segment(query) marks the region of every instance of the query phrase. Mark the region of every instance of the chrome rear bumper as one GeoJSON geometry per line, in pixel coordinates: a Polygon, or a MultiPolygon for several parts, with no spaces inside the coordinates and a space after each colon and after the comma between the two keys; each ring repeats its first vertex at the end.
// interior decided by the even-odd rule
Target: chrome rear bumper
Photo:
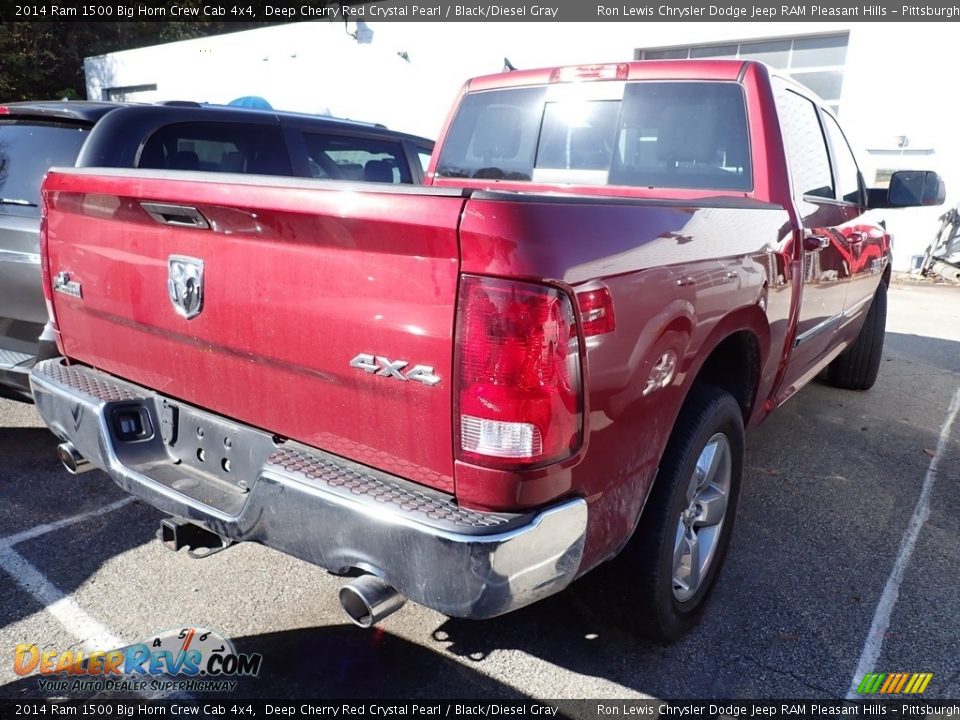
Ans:
{"type": "Polygon", "coordinates": [[[37,409],[49,428],[112,478],[121,488],[163,511],[188,520],[232,540],[258,542],[338,573],[355,568],[376,574],[413,601],[452,616],[478,619],[501,615],[562,590],[576,577],[582,556],[587,522],[587,503],[576,498],[530,514],[482,513],[458,507],[453,497],[324,452],[288,441],[276,443],[269,434],[183,404],[96,370],[55,359],[37,363],[30,376],[37,409]],[[124,437],[124,421],[143,426],[140,438],[124,437]]]}

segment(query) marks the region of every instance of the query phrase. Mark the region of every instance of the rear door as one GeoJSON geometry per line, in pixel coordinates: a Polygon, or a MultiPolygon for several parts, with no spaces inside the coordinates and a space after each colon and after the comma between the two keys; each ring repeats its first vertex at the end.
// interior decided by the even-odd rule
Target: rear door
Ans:
{"type": "Polygon", "coordinates": [[[793,192],[801,226],[795,245],[795,252],[802,262],[802,286],[798,320],[793,352],[786,373],[784,386],[787,390],[806,381],[818,362],[834,345],[835,336],[842,322],[851,273],[852,248],[857,220],[862,211],[857,205],[836,200],[836,187],[826,138],[817,104],[776,77],[774,81],[775,98],[790,169],[793,192]]]}
{"type": "Polygon", "coordinates": [[[888,260],[889,238],[884,229],[864,218],[866,211],[866,194],[857,162],[847,140],[836,119],[824,111],[822,119],[830,145],[833,162],[836,189],[835,196],[838,203],[842,203],[854,219],[841,229],[849,252],[849,266],[850,280],[845,302],[844,318],[839,331],[844,339],[852,339],[861,324],[857,322],[868,309],[888,260]]]}
{"type": "Polygon", "coordinates": [[[202,408],[437,488],[452,491],[451,378],[454,312],[459,264],[457,229],[463,200],[459,192],[408,186],[330,183],[306,179],[222,176],[213,181],[200,174],[96,169],[97,175],[53,173],[45,186],[48,208],[48,259],[51,276],[67,272],[81,287],[81,297],[54,292],[54,305],[65,355],[202,408]]]}

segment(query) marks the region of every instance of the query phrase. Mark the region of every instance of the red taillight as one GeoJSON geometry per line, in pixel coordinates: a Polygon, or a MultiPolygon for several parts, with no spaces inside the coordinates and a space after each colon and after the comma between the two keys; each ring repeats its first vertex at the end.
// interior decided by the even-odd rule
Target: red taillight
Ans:
{"type": "Polygon", "coordinates": [[[629,76],[629,65],[625,63],[616,63],[612,64],[603,64],[572,66],[555,68],[551,73],[550,82],[565,82],[589,80],[626,80],[629,76]]]}
{"type": "Polygon", "coordinates": [[[4,106],[0,106],[0,115],[6,115],[10,112],[8,107],[4,106]]]}
{"type": "Polygon", "coordinates": [[[580,313],[584,337],[588,337],[612,332],[615,328],[615,323],[612,298],[610,292],[606,287],[578,292],[576,296],[580,313]]]}
{"type": "Polygon", "coordinates": [[[457,326],[456,442],[458,459],[490,467],[521,468],[558,461],[576,452],[581,442],[582,404],[580,349],[572,303],[567,294],[553,287],[467,275],[461,281],[457,326]]]}

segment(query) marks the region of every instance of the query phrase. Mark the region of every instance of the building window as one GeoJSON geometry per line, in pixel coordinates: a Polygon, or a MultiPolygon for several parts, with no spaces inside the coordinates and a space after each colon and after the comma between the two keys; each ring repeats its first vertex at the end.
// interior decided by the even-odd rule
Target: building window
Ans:
{"type": "Polygon", "coordinates": [[[157,84],[141,84],[143,85],[121,86],[101,89],[101,99],[105,101],[120,102],[134,100],[133,96],[139,93],[157,91],[157,84]]]}
{"type": "Polygon", "coordinates": [[[694,59],[738,59],[760,61],[768,64],[807,87],[822,98],[836,114],[839,109],[849,34],[838,34],[778,39],[771,39],[717,44],[641,49],[635,50],[635,59],[640,60],[694,59]]]}

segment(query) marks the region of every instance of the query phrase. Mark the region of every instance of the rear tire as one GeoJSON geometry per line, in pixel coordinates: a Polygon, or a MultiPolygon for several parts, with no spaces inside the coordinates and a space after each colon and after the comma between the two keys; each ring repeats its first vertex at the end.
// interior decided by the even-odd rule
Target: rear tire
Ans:
{"type": "Polygon", "coordinates": [[[626,583],[630,610],[639,635],[661,642],[671,642],[681,637],[698,621],[706,600],[717,578],[730,542],[739,498],[743,464],[744,433],[741,407],[728,392],[711,386],[699,386],[693,388],[681,411],[665,452],[652,490],[636,531],[618,560],[620,581],[626,583]]]}
{"type": "Polygon", "coordinates": [[[859,334],[852,344],[830,363],[827,377],[829,384],[839,388],[864,391],[870,389],[875,383],[878,373],[884,344],[887,307],[887,284],[882,280],[879,285],[859,334]]]}

